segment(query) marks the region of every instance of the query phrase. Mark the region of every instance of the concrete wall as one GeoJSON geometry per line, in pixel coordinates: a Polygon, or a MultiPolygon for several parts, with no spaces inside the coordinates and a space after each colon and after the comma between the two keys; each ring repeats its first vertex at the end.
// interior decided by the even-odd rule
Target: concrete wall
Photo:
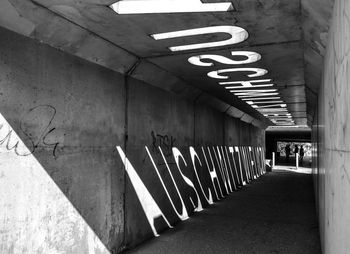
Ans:
{"type": "Polygon", "coordinates": [[[350,94],[349,86],[350,78],[350,24],[349,20],[350,14],[350,2],[346,0],[336,0],[335,2],[332,25],[330,31],[329,38],[325,60],[323,83],[320,89],[318,101],[318,110],[313,127],[313,138],[316,145],[314,152],[314,174],[316,193],[318,197],[318,211],[320,219],[320,227],[322,244],[324,254],[329,254],[333,253],[342,254],[349,253],[350,245],[349,238],[350,240],[350,201],[349,197],[350,191],[350,108],[350,104],[349,100],[350,94]]]}
{"type": "MultiPolygon", "coordinates": [[[[171,147],[176,146],[183,153],[187,166],[180,164],[187,177],[193,181],[194,175],[190,161],[189,146],[195,146],[197,150],[203,146],[226,145],[264,146],[264,131],[195,102],[181,99],[166,91],[116,73],[0,28],[0,208],[0,253],[114,253],[133,246],[153,236],[145,215],[116,148],[121,147],[161,209],[166,212],[170,223],[177,224],[179,220],[171,207],[145,148],[147,146],[160,173],[167,185],[176,207],[180,210],[181,204],[167,171],[166,165],[160,152],[160,146],[172,172],[177,172],[171,147]]],[[[182,175],[174,173],[174,177],[183,192],[183,196],[195,198],[193,190],[180,181],[182,175]]],[[[205,168],[198,165],[198,172],[204,183],[211,181],[205,174],[205,168]]],[[[169,227],[161,220],[156,220],[157,229],[161,230],[169,227]]],[[[192,208],[191,200],[187,197],[184,201],[186,207],[192,208]]],[[[204,157],[200,155],[200,159],[204,164],[204,157]]]]}
{"type": "Polygon", "coordinates": [[[123,240],[124,223],[123,198],[123,190],[124,172],[122,164],[114,152],[115,145],[124,142],[125,108],[125,90],[122,77],[113,72],[86,62],[30,40],[1,29],[0,34],[0,57],[1,133],[0,172],[1,240],[0,247],[1,253],[87,253],[97,248],[87,245],[89,228],[110,249],[120,246],[123,240]],[[9,124],[28,148],[29,153],[16,135],[8,130],[9,124]],[[19,148],[13,148],[18,143],[19,148]]]}

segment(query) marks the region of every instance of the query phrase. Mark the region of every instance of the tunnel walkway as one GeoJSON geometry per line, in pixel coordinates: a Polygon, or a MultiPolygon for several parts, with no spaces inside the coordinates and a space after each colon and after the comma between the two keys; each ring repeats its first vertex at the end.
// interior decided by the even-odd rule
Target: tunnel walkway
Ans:
{"type": "Polygon", "coordinates": [[[312,254],[321,254],[313,191],[312,178],[311,174],[300,173],[302,169],[295,172],[283,170],[276,170],[263,176],[241,190],[233,193],[228,197],[202,212],[193,216],[187,221],[178,225],[174,229],[161,233],[161,236],[145,243],[125,253],[137,253],[148,254],[164,253],[168,254],[177,253],[195,253],[210,254],[214,253],[261,254],[267,253],[272,254],[312,254]]]}

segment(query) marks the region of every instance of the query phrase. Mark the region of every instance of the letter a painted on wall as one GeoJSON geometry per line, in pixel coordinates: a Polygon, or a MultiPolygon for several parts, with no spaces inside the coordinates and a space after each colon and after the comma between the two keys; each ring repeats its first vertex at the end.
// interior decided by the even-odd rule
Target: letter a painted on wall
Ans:
{"type": "Polygon", "coordinates": [[[172,228],[172,227],[155,201],[151,195],[142,181],[134,168],[128,159],[120,146],[116,146],[117,150],[123,162],[127,173],[134,188],[148,221],[153,233],[156,237],[159,236],[155,227],[154,222],[155,219],[162,217],[169,227],[172,228]]]}

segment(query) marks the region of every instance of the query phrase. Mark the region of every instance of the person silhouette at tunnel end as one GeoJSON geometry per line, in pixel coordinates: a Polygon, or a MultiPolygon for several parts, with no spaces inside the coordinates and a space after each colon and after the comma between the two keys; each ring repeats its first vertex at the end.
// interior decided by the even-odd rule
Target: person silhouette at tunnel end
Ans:
{"type": "Polygon", "coordinates": [[[289,162],[289,158],[291,150],[290,148],[290,144],[287,144],[285,148],[286,158],[286,162],[289,162]]]}
{"type": "Polygon", "coordinates": [[[294,153],[296,157],[297,153],[298,155],[299,149],[298,145],[295,145],[294,148],[294,153]]]}

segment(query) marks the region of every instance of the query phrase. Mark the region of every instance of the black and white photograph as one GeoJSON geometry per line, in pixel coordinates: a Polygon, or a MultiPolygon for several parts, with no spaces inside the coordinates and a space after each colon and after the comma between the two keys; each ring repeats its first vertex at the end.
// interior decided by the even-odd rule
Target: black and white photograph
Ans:
{"type": "Polygon", "coordinates": [[[0,0],[0,254],[350,254],[350,0],[0,0]]]}

